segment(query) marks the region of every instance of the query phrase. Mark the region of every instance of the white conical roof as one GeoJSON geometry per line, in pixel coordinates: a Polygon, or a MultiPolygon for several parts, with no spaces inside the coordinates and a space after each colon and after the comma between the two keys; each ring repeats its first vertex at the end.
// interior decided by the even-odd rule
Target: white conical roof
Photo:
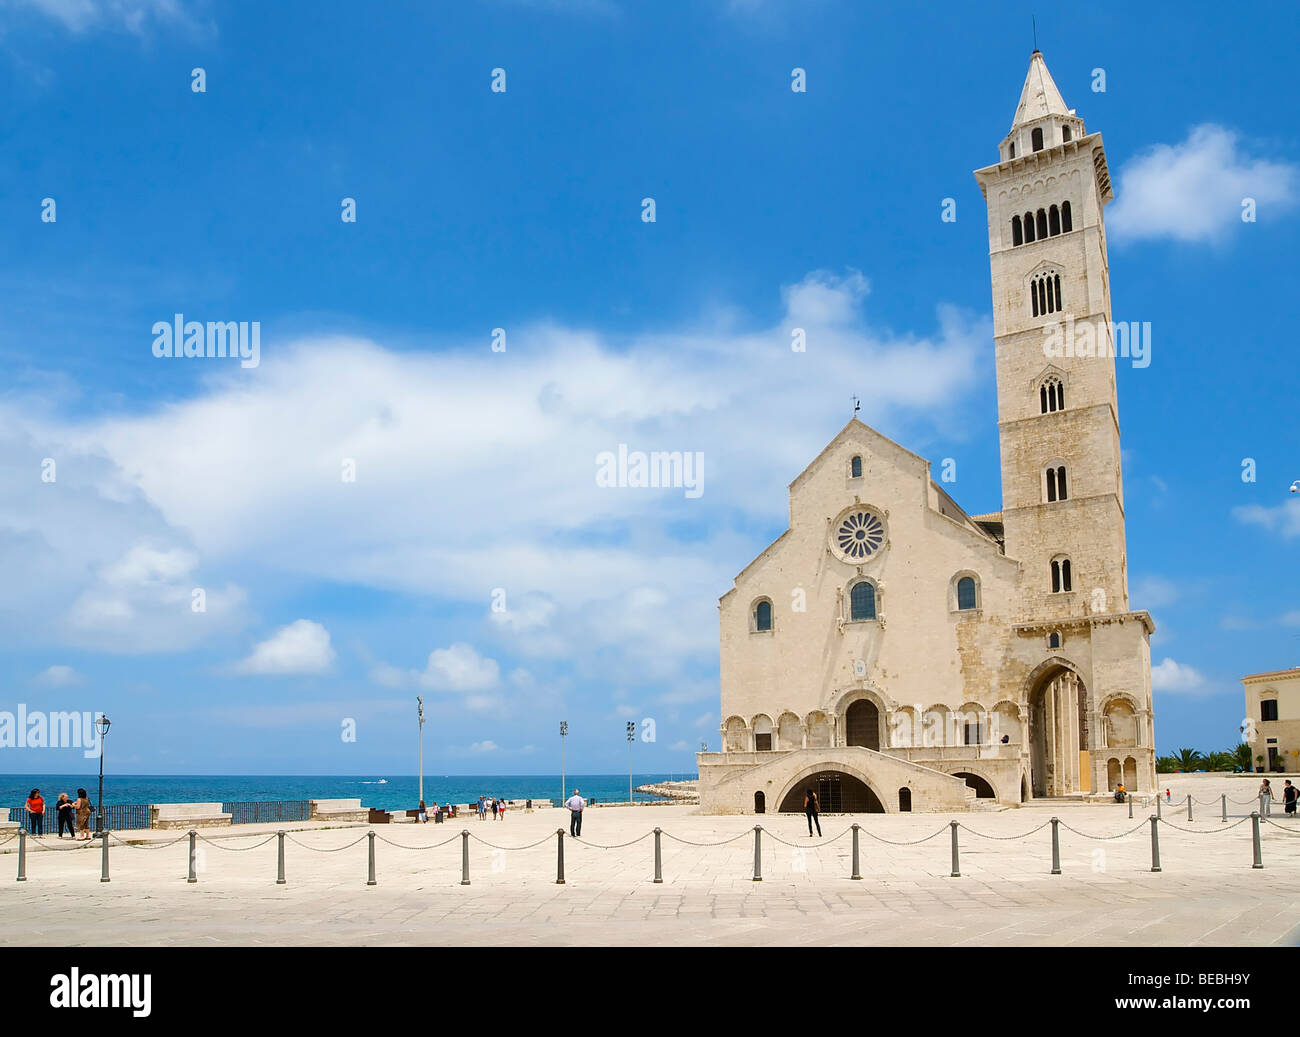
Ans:
{"type": "Polygon", "coordinates": [[[1047,68],[1042,53],[1036,50],[1032,54],[1029,68],[1013,122],[1013,128],[1052,115],[1068,116],[1070,113],[1047,68]]]}

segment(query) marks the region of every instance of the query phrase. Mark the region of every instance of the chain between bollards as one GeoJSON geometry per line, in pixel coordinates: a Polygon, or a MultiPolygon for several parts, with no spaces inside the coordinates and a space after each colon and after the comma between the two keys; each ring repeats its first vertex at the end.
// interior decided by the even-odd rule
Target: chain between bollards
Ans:
{"type": "Polygon", "coordinates": [[[18,872],[16,881],[23,882],[27,881],[26,870],[26,846],[27,832],[21,828],[18,833],[19,840],[18,851],[18,872]]]}
{"type": "Polygon", "coordinates": [[[277,868],[277,875],[276,884],[286,884],[285,871],[285,838],[286,834],[284,830],[277,831],[278,841],[277,868]]]}
{"type": "Polygon", "coordinates": [[[100,882],[105,883],[110,882],[109,867],[109,846],[108,841],[109,835],[108,831],[101,832],[102,850],[101,875],[100,882]]]}
{"type": "Polygon", "coordinates": [[[470,885],[469,844],[469,830],[462,830],[462,874],[461,885],[470,885]]]}
{"type": "Polygon", "coordinates": [[[564,867],[564,833],[563,829],[557,829],[557,875],[556,884],[565,884],[564,867]]]}
{"type": "MultiPolygon", "coordinates": [[[[1159,852],[1158,831],[1159,815],[1150,817],[1151,829],[1152,863],[1151,872],[1161,872],[1159,852]]],[[[1160,802],[1157,797],[1157,804],[1160,802]]]]}
{"type": "Polygon", "coordinates": [[[1261,842],[1260,839],[1260,816],[1258,812],[1252,812],[1253,863],[1251,868],[1256,869],[1263,869],[1261,842]]]}
{"type": "Polygon", "coordinates": [[[187,883],[197,883],[196,868],[196,842],[197,832],[192,829],[188,832],[189,840],[189,863],[188,868],[187,883]]]}
{"type": "Polygon", "coordinates": [[[662,884],[661,829],[657,826],[654,830],[654,877],[653,882],[656,884],[662,884]]]}
{"type": "Polygon", "coordinates": [[[368,834],[368,875],[367,886],[373,886],[377,885],[376,873],[375,850],[375,840],[376,834],[372,829],[368,834]]]}
{"type": "Polygon", "coordinates": [[[752,881],[757,882],[762,881],[761,868],[761,837],[762,829],[760,825],[754,825],[754,864],[752,881]]]}
{"type": "Polygon", "coordinates": [[[958,823],[955,821],[950,822],[951,832],[951,859],[952,857],[951,877],[960,877],[958,835],[958,823]]]}
{"type": "Polygon", "coordinates": [[[851,826],[852,832],[852,873],[850,877],[853,880],[860,880],[862,877],[860,873],[859,848],[859,825],[855,823],[851,826]]]}
{"type": "Polygon", "coordinates": [[[1061,874],[1059,845],[1059,819],[1052,816],[1051,821],[1052,863],[1051,874],[1056,875],[1061,874]]]}

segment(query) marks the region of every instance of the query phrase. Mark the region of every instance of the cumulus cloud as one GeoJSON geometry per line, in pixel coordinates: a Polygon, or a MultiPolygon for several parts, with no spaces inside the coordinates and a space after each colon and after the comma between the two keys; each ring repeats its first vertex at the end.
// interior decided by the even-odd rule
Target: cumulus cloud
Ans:
{"type": "Polygon", "coordinates": [[[1151,668],[1152,688],[1158,691],[1181,693],[1189,693],[1203,690],[1206,686],[1206,679],[1197,669],[1185,664],[1180,664],[1171,658],[1167,658],[1151,668]]]}
{"type": "Polygon", "coordinates": [[[33,679],[34,683],[47,687],[64,687],[82,683],[82,677],[72,666],[57,664],[48,667],[33,679]]]}
{"type": "Polygon", "coordinates": [[[1300,498],[1290,498],[1275,506],[1253,505],[1240,506],[1233,509],[1233,516],[1242,522],[1259,526],[1278,533],[1286,540],[1300,535],[1300,498]]]}
{"type": "Polygon", "coordinates": [[[1106,222],[1116,242],[1163,238],[1184,242],[1205,241],[1220,238],[1242,223],[1243,199],[1254,198],[1258,220],[1295,205],[1300,178],[1296,166],[1286,162],[1248,156],[1236,130],[1205,123],[1192,129],[1182,144],[1160,144],[1128,161],[1118,173],[1115,203],[1108,210],[1106,222]]]}
{"type": "Polygon", "coordinates": [[[337,655],[330,643],[330,635],[322,625],[306,619],[300,619],[277,631],[272,637],[258,644],[250,655],[235,666],[235,673],[256,675],[309,675],[329,672],[337,655]]]}

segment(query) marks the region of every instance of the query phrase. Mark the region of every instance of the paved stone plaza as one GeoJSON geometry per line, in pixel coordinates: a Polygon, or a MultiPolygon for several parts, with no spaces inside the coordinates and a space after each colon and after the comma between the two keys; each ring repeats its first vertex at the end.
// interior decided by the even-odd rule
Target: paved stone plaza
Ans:
{"type": "Polygon", "coordinates": [[[1264,825],[1262,870],[1253,870],[1248,805],[1229,803],[1230,823],[1221,823],[1217,797],[1246,800],[1255,792],[1257,778],[1168,777],[1176,803],[1191,790],[1199,802],[1189,825],[1185,807],[1165,808],[1160,834],[1162,873],[1152,874],[1148,807],[1136,808],[1133,821],[1121,805],[1032,807],[960,814],[960,878],[950,877],[949,816],[936,814],[829,816],[822,820],[824,840],[808,839],[802,815],[764,815],[762,882],[752,882],[754,818],[700,816],[691,805],[591,808],[584,823],[584,843],[622,844],[662,827],[664,884],[653,885],[653,838],[612,850],[575,843],[567,837],[567,813],[557,809],[509,815],[504,822],[377,826],[378,836],[408,849],[377,840],[377,886],[367,887],[366,826],[294,830],[286,847],[287,886],[275,886],[275,840],[254,849],[276,826],[241,826],[200,843],[198,884],[186,883],[187,845],[172,832],[123,833],[151,849],[110,844],[112,882],[101,884],[99,847],[29,850],[26,883],[16,883],[16,841],[9,839],[0,854],[0,943],[23,945],[289,944],[616,945],[789,944],[978,945],[1259,945],[1295,943],[1300,936],[1300,835],[1264,825]],[[1055,812],[1069,827],[1094,836],[1138,830],[1124,838],[1098,842],[1061,829],[1061,876],[1050,875],[1050,827],[1022,839],[1009,838],[1046,824],[1055,812]],[[861,881],[850,881],[850,823],[862,824],[861,881]],[[555,885],[556,828],[565,827],[566,885],[555,885]],[[471,886],[461,886],[461,829],[471,831],[471,886]],[[906,846],[881,843],[865,833],[900,843],[939,833],[928,841],[906,846]],[[510,848],[546,840],[534,848],[496,851],[479,840],[510,848]],[[298,843],[339,851],[312,852],[298,843]]]}

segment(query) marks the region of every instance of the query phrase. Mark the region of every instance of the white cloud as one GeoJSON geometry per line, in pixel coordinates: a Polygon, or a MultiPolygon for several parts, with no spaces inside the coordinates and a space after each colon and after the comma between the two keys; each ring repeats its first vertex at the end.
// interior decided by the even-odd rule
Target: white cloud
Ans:
{"type": "Polygon", "coordinates": [[[1168,238],[1184,242],[1204,241],[1224,237],[1231,228],[1242,225],[1243,198],[1255,199],[1258,220],[1263,221],[1296,203],[1298,182],[1297,167],[1286,162],[1248,157],[1235,130],[1207,123],[1192,129],[1184,142],[1175,145],[1159,144],[1127,162],[1118,173],[1115,202],[1108,212],[1106,222],[1116,242],[1153,238],[1168,238]]]}
{"type": "Polygon", "coordinates": [[[1167,658],[1151,668],[1152,686],[1154,690],[1179,693],[1195,692],[1206,687],[1206,680],[1200,672],[1189,665],[1181,664],[1171,658],[1167,658]]]}
{"type": "Polygon", "coordinates": [[[1258,525],[1281,534],[1286,540],[1300,535],[1300,498],[1290,498],[1276,506],[1250,505],[1235,507],[1232,512],[1235,518],[1248,524],[1258,525]]]}
{"type": "Polygon", "coordinates": [[[48,687],[64,687],[82,683],[82,677],[72,666],[57,664],[50,666],[35,677],[33,682],[48,687]]]}
{"type": "Polygon", "coordinates": [[[445,649],[431,651],[422,683],[432,688],[456,691],[483,691],[497,686],[500,679],[500,670],[496,661],[482,656],[469,644],[458,642],[445,649]]]}
{"type": "Polygon", "coordinates": [[[258,644],[247,658],[234,667],[236,673],[259,675],[308,675],[328,672],[333,664],[336,654],[331,646],[329,633],[322,625],[306,619],[299,619],[277,631],[272,637],[258,644]]]}
{"type": "Polygon", "coordinates": [[[95,28],[114,28],[141,35],[153,24],[191,24],[191,18],[184,5],[177,0],[7,0],[6,7],[27,7],[55,20],[74,33],[82,33],[95,28]]]}
{"type": "Polygon", "coordinates": [[[493,740],[485,740],[472,743],[469,747],[469,752],[478,754],[495,752],[499,750],[499,746],[493,740]]]}

